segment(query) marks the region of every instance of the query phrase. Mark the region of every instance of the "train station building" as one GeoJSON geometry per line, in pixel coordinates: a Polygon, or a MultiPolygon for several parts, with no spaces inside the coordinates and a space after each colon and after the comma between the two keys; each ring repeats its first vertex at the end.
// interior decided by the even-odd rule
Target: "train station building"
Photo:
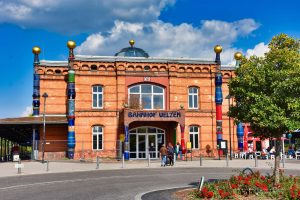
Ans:
{"type": "MultiPolygon", "coordinates": [[[[208,147],[213,155],[217,155],[217,140],[224,140],[231,141],[233,151],[238,149],[238,139],[235,126],[231,118],[230,122],[227,114],[231,98],[224,99],[229,96],[227,83],[234,74],[234,67],[221,67],[221,46],[215,46],[216,59],[206,60],[202,59],[182,58],[150,57],[147,52],[134,46],[134,41],[130,40],[130,46],[122,49],[113,56],[98,56],[74,55],[73,51],[76,45],[73,41],[68,41],[69,55],[68,61],[53,61],[39,60],[39,54],[41,50],[36,46],[33,50],[34,55],[33,108],[33,116],[29,117],[0,120],[0,128],[7,128],[6,132],[12,131],[12,127],[19,126],[18,130],[24,130],[23,136],[31,143],[33,157],[40,160],[43,155],[47,159],[62,159],[66,157],[73,159],[94,159],[96,156],[114,158],[118,157],[124,153],[125,159],[145,159],[149,155],[153,158],[159,158],[159,150],[162,144],[167,144],[171,142],[174,146],[178,141],[186,151],[187,147],[196,157],[201,153],[206,156],[208,147]]],[[[11,140],[18,142],[17,136],[11,140]]]]}

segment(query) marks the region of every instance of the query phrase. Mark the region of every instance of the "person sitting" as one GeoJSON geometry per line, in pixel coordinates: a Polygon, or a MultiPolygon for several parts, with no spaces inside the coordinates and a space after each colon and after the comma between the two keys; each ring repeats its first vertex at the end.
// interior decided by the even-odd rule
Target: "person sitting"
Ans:
{"type": "Polygon", "coordinates": [[[292,147],[291,145],[288,150],[287,154],[290,158],[290,155],[293,159],[295,156],[295,152],[293,148],[292,147]]]}
{"type": "Polygon", "coordinates": [[[261,154],[261,158],[263,159],[267,159],[269,156],[269,154],[266,148],[263,148],[261,154]]]}
{"type": "Polygon", "coordinates": [[[273,146],[270,151],[269,150],[270,155],[275,155],[276,150],[275,152],[275,146],[273,146]]]}

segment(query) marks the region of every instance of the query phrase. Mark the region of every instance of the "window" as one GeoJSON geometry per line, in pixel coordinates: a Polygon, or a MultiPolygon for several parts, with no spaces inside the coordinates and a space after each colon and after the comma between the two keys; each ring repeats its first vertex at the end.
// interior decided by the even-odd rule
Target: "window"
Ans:
{"type": "Polygon", "coordinates": [[[188,99],[189,105],[189,109],[198,109],[198,88],[196,87],[190,87],[189,90],[188,99]]]}
{"type": "Polygon", "coordinates": [[[103,87],[101,86],[93,86],[92,89],[92,107],[95,108],[103,108],[103,87]]]}
{"type": "Polygon", "coordinates": [[[163,110],[164,108],[164,89],[161,87],[155,85],[147,84],[139,84],[141,85],[136,85],[129,88],[129,95],[128,100],[129,98],[129,107],[134,109],[155,110],[163,110]]]}
{"type": "Polygon", "coordinates": [[[192,149],[198,149],[199,147],[199,127],[197,126],[190,126],[189,132],[191,145],[192,147],[192,149]]]}
{"type": "Polygon", "coordinates": [[[93,126],[92,132],[93,130],[92,136],[93,146],[93,150],[102,150],[103,148],[103,128],[100,126],[93,126]]]}

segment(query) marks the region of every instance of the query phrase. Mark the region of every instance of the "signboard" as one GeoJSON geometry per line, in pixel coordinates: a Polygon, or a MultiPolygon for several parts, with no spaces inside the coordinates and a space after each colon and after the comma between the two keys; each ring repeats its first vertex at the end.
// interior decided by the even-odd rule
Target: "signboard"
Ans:
{"type": "Polygon", "coordinates": [[[190,149],[191,149],[191,142],[187,142],[187,147],[185,148],[190,149]]]}
{"type": "Polygon", "coordinates": [[[138,112],[134,112],[130,111],[129,113],[128,111],[128,117],[131,118],[153,118],[157,117],[162,118],[179,118],[181,117],[181,113],[177,111],[163,112],[144,112],[140,111],[138,112]]]}
{"type": "Polygon", "coordinates": [[[227,140],[222,140],[218,141],[218,143],[219,149],[223,150],[227,150],[228,149],[227,144],[227,140]]]}
{"type": "Polygon", "coordinates": [[[120,134],[120,141],[124,142],[125,140],[125,134],[120,134]]]}
{"type": "Polygon", "coordinates": [[[13,161],[15,162],[19,161],[19,155],[13,155],[13,161]]]}
{"type": "Polygon", "coordinates": [[[15,164],[15,168],[24,168],[24,164],[15,164]]]}

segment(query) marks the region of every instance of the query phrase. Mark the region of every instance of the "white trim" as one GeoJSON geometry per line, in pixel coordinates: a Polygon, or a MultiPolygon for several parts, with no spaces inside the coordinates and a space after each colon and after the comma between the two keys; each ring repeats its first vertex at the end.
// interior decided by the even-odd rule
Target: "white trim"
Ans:
{"type": "Polygon", "coordinates": [[[95,109],[103,109],[104,99],[104,87],[101,85],[92,85],[92,108],[95,109]],[[102,88],[102,92],[97,92],[99,91],[95,92],[93,91],[94,87],[100,87],[102,88]],[[99,100],[98,102],[99,97],[98,95],[102,95],[102,103],[101,101],[102,106],[99,106],[98,104],[99,100]],[[97,106],[95,108],[94,105],[94,94],[96,94],[97,96],[96,102],[97,106]]]}
{"type": "Polygon", "coordinates": [[[190,86],[189,88],[188,86],[188,109],[199,109],[199,87],[194,86],[190,86]],[[196,100],[197,104],[197,107],[192,107],[190,107],[189,100],[190,94],[192,97],[192,102],[193,106],[194,106],[195,102],[194,101],[194,96],[197,96],[197,102],[196,100]],[[190,93],[190,88],[195,88],[197,89],[197,93],[196,94],[194,93],[190,93]]]}
{"type": "MultiPolygon", "coordinates": [[[[189,126],[189,136],[193,135],[191,136],[193,137],[193,141],[194,142],[190,141],[192,144],[193,148],[191,149],[199,149],[200,146],[199,141],[200,137],[199,139],[200,134],[199,133],[200,127],[199,126],[191,125],[193,126],[189,126]],[[192,127],[197,127],[198,128],[198,132],[190,132],[190,128],[192,127]],[[197,144],[198,142],[198,148],[195,148],[196,141],[195,140],[195,135],[198,135],[198,139],[197,144]]],[[[190,137],[189,138],[190,140],[190,137]]]]}
{"type": "Polygon", "coordinates": [[[92,150],[99,150],[104,150],[104,127],[99,125],[95,125],[93,126],[92,127],[92,150]],[[97,144],[97,148],[95,149],[94,149],[93,144],[94,140],[93,136],[96,135],[97,135],[97,142],[96,140],[97,144]],[[94,132],[94,127],[101,127],[102,131],[103,132],[94,132]],[[102,143],[101,141],[102,148],[99,148],[99,135],[103,136],[102,137],[102,143]]]}

